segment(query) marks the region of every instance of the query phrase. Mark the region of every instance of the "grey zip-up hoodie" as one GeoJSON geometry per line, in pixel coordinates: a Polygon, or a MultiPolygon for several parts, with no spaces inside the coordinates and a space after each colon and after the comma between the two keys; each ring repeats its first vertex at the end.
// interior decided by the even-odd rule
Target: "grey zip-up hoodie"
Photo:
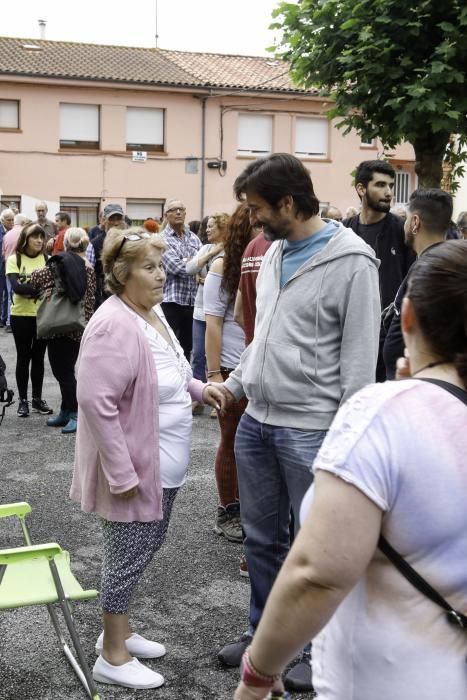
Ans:
{"type": "Polygon", "coordinates": [[[374,382],[377,357],[381,313],[378,272],[379,263],[370,247],[351,230],[340,225],[325,247],[299,268],[281,290],[280,285],[283,242],[273,244],[263,260],[257,281],[257,314],[253,342],[245,349],[238,366],[226,381],[225,386],[238,399],[245,395],[249,401],[246,412],[261,423],[305,430],[323,430],[328,429],[341,403],[366,384],[374,382]]]}

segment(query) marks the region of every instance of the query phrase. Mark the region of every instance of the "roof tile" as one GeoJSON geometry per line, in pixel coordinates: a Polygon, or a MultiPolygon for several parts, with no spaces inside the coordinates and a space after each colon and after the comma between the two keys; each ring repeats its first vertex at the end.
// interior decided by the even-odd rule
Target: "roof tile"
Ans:
{"type": "Polygon", "coordinates": [[[171,86],[259,91],[264,92],[289,92],[305,94],[316,94],[315,90],[306,90],[294,86],[288,74],[287,63],[271,58],[176,51],[136,47],[115,46],[5,37],[0,37],[0,75],[49,77],[76,80],[103,81],[160,86],[171,86]]]}

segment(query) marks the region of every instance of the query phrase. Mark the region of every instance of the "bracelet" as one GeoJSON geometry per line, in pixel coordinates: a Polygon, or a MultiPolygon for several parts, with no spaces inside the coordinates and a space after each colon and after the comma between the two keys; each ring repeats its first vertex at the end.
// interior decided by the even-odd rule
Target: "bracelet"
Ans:
{"type": "Polygon", "coordinates": [[[242,660],[241,679],[245,684],[253,687],[268,688],[272,688],[279,679],[281,674],[267,675],[263,674],[256,670],[251,661],[249,653],[249,646],[245,651],[242,660]]]}
{"type": "Polygon", "coordinates": [[[219,369],[215,370],[212,370],[207,372],[207,377],[213,376],[219,374],[221,374],[221,370],[219,369]]]}

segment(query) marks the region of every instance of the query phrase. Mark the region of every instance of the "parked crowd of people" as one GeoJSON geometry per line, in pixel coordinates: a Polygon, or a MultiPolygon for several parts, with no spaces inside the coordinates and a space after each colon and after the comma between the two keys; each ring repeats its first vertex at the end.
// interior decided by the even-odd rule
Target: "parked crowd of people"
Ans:
{"type": "Polygon", "coordinates": [[[163,643],[143,638],[130,626],[129,605],[140,577],[165,540],[174,503],[187,475],[193,419],[208,406],[219,423],[220,439],[212,469],[219,499],[213,529],[231,542],[243,545],[239,574],[250,577],[250,603],[243,634],[218,651],[218,660],[227,667],[242,667],[235,700],[254,700],[285,691],[317,692],[319,700],[464,697],[467,691],[467,573],[463,564],[467,543],[467,462],[467,212],[454,224],[452,195],[438,189],[415,190],[403,211],[391,211],[395,172],[386,161],[364,161],[356,168],[355,187],[361,205],[344,215],[335,205],[322,210],[307,168],[291,154],[273,154],[250,163],[233,183],[238,203],[233,213],[213,211],[201,222],[187,223],[183,199],[168,199],[163,222],[150,219],[133,227],[120,204],[108,203],[90,232],[72,226],[68,212],[58,212],[53,223],[47,219],[47,206],[39,201],[35,223],[8,209],[1,213],[4,274],[0,278],[1,324],[12,330],[17,356],[18,417],[28,417],[30,409],[48,416],[46,424],[77,435],[71,497],[100,518],[104,545],[101,588],[103,630],[96,642],[95,680],[132,688],[158,688],[165,679],[138,659],[159,658],[167,652],[163,643]],[[57,294],[82,307],[81,326],[42,332],[42,311],[57,294]],[[449,626],[444,609],[394,563],[404,558],[451,606],[449,626]],[[42,395],[45,350],[62,396],[55,415],[42,395]]]}

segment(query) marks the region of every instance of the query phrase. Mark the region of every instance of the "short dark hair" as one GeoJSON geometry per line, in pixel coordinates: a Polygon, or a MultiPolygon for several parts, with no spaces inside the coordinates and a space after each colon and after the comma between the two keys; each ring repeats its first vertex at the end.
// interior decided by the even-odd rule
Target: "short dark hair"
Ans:
{"type": "Polygon", "coordinates": [[[448,228],[451,221],[453,210],[453,201],[452,197],[449,193],[437,188],[429,189],[418,189],[414,191],[410,197],[408,207],[410,212],[419,216],[425,229],[430,233],[445,233],[448,228]]]}
{"type": "Polygon", "coordinates": [[[430,348],[439,358],[447,362],[453,362],[467,390],[467,240],[450,240],[428,250],[419,257],[411,270],[407,295],[412,302],[420,329],[430,348]]]}
{"type": "Polygon", "coordinates": [[[381,160],[370,160],[361,162],[356,169],[354,182],[356,187],[357,184],[361,184],[365,187],[367,187],[369,182],[371,181],[375,172],[385,174],[395,178],[395,170],[387,161],[381,160]]]}
{"type": "Polygon", "coordinates": [[[71,218],[69,214],[66,212],[60,211],[58,212],[57,212],[55,216],[59,218],[61,221],[65,221],[68,226],[71,225],[71,218]]]}
{"type": "Polygon", "coordinates": [[[243,195],[249,191],[254,192],[275,208],[280,200],[288,195],[293,198],[296,208],[296,212],[306,218],[311,218],[319,213],[319,201],[314,192],[313,185],[309,172],[298,158],[292,155],[284,153],[276,153],[256,160],[248,165],[236,179],[234,183],[234,191],[238,200],[242,201],[243,195]]]}

